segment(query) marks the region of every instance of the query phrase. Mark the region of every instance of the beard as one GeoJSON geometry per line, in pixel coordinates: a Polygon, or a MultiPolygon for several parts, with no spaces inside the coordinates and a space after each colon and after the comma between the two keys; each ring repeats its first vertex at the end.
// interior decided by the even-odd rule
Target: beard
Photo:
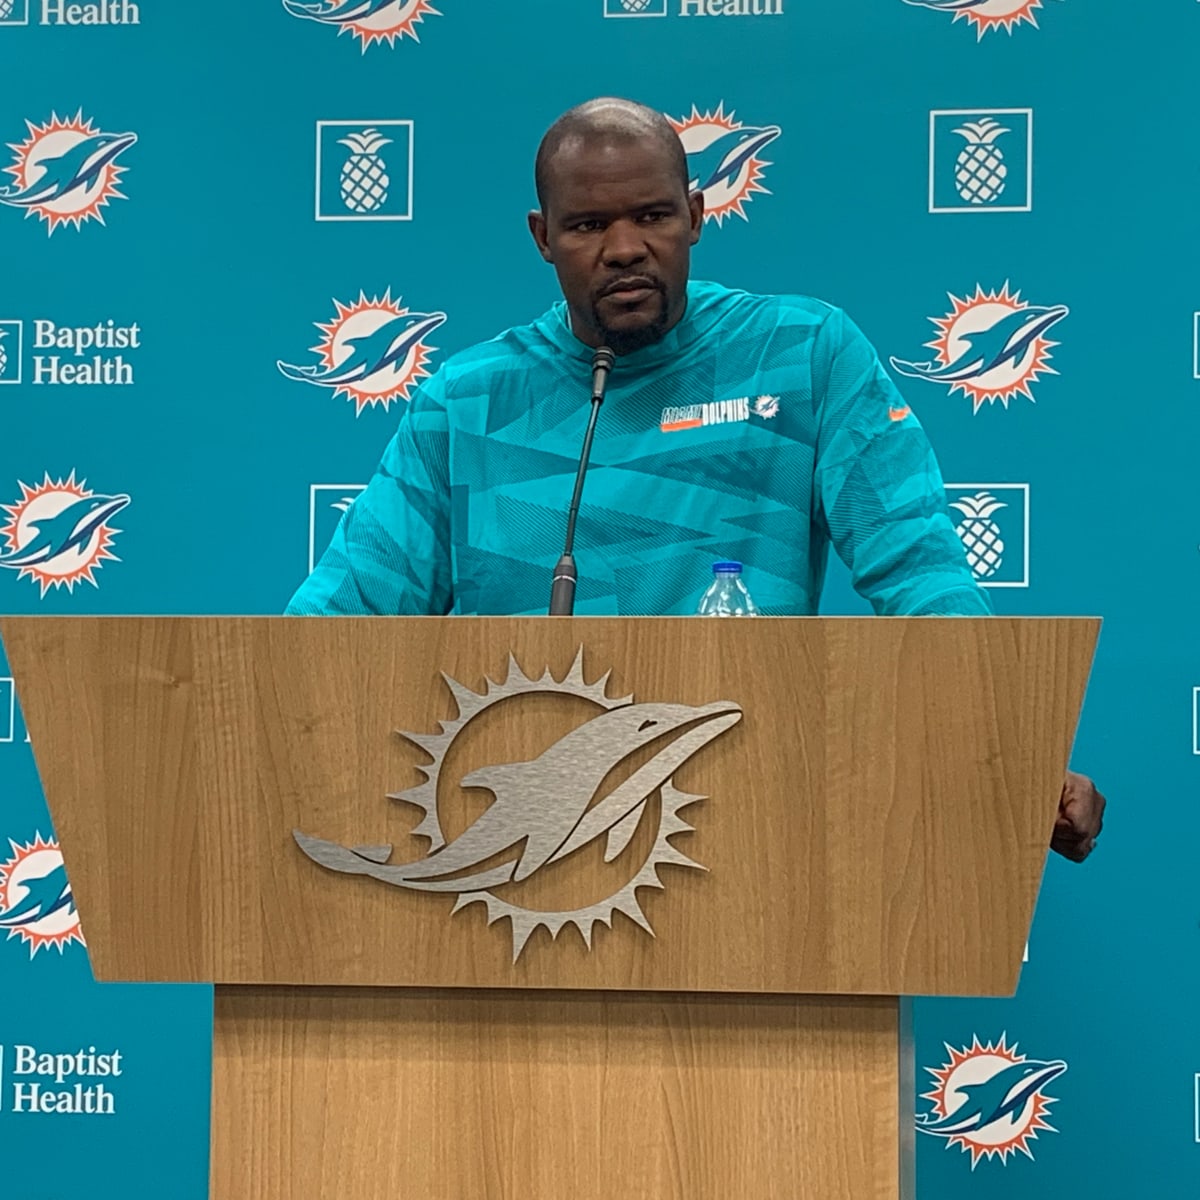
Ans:
{"type": "MultiPolygon", "coordinates": [[[[653,319],[631,326],[613,327],[605,318],[598,299],[593,300],[591,308],[594,327],[601,333],[606,344],[619,356],[626,355],[661,341],[668,330],[671,308],[670,295],[663,281],[657,280],[652,284],[658,295],[658,313],[653,319]]],[[[653,298],[646,302],[652,305],[653,298]]]]}

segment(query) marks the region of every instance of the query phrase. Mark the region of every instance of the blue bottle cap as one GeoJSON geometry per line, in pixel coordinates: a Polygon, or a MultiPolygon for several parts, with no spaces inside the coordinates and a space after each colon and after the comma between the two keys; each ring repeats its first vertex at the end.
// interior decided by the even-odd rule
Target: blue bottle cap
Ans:
{"type": "Polygon", "coordinates": [[[714,574],[719,573],[740,573],[743,568],[742,563],[735,561],[720,561],[714,563],[712,569],[714,574]]]}

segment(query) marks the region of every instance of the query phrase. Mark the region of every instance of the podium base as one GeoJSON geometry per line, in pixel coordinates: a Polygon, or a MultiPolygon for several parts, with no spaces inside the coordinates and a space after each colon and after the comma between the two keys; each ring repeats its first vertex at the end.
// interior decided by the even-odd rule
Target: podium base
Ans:
{"type": "Polygon", "coordinates": [[[211,1193],[213,1200],[399,1200],[809,1200],[900,1200],[902,1143],[912,1128],[912,1082],[902,1063],[900,1005],[896,999],[603,993],[234,987],[216,988],[211,1193]]]}

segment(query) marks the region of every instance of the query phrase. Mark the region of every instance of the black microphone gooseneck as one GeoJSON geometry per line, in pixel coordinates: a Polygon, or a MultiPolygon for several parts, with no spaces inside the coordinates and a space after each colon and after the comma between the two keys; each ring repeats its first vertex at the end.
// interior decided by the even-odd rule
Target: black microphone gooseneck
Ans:
{"type": "Polygon", "coordinates": [[[614,352],[603,345],[595,351],[592,363],[592,387],[591,408],[569,512],[564,551],[554,570],[549,615],[573,615],[577,573],[573,552],[576,522],[599,411],[604,399],[608,376],[615,363],[614,352]]]}

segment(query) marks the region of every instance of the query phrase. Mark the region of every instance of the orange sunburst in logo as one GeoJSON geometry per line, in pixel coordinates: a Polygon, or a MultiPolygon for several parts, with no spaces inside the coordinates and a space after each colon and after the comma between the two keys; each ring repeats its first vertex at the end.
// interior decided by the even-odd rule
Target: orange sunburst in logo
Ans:
{"type": "Polygon", "coordinates": [[[18,570],[18,578],[32,577],[40,586],[43,598],[51,587],[73,591],[75,584],[85,581],[98,587],[94,573],[104,561],[121,561],[110,551],[115,535],[121,532],[107,522],[131,501],[127,495],[105,495],[86,488],[85,481],[76,482],[73,470],[67,479],[52,479],[47,472],[43,482],[33,488],[20,481],[21,499],[11,505],[0,505],[10,519],[0,530],[4,545],[0,549],[0,568],[18,570]]]}
{"type": "MultiPolygon", "coordinates": [[[[315,323],[324,335],[323,340],[309,349],[318,353],[327,372],[333,372],[346,365],[365,341],[389,326],[397,327],[399,317],[417,320],[423,317],[392,299],[389,290],[383,296],[367,298],[362,291],[357,302],[347,306],[335,299],[336,316],[330,323],[315,323]]],[[[380,405],[386,410],[391,401],[399,399],[408,400],[412,389],[419,380],[430,375],[426,367],[435,348],[417,340],[385,366],[347,382],[330,382],[335,396],[344,395],[355,401],[357,417],[368,406],[380,405]]],[[[444,321],[444,314],[431,314],[425,324],[444,321]]],[[[405,332],[401,322],[395,337],[403,337],[405,332]]]]}
{"type": "Polygon", "coordinates": [[[58,843],[44,840],[37,834],[33,842],[22,845],[10,839],[10,855],[6,862],[0,862],[0,931],[7,931],[8,938],[19,938],[29,946],[31,959],[39,950],[56,948],[61,954],[69,943],[85,944],[58,843]]]}
{"type": "Polygon", "coordinates": [[[47,223],[49,235],[61,225],[72,223],[78,230],[89,218],[104,224],[102,210],[114,199],[126,199],[117,184],[125,169],[115,158],[138,140],[134,133],[111,134],[99,130],[90,119],[84,121],[81,109],[72,119],[64,121],[52,114],[49,122],[40,126],[26,120],[29,135],[23,142],[8,144],[15,153],[15,164],[4,169],[15,178],[15,185],[0,197],[0,203],[25,208],[27,217],[35,213],[47,223]]]}
{"type": "Polygon", "coordinates": [[[933,1103],[931,1112],[918,1119],[917,1130],[944,1137],[948,1148],[957,1146],[971,1155],[972,1170],[983,1158],[999,1157],[1002,1163],[1019,1152],[1032,1159],[1031,1145],[1039,1131],[1058,1132],[1045,1119],[1056,1100],[1041,1089],[1068,1069],[1065,1062],[1032,1060],[1006,1044],[1005,1034],[996,1043],[981,1044],[976,1035],[970,1047],[959,1051],[946,1043],[949,1061],[941,1068],[924,1068],[936,1081],[932,1089],[921,1096],[933,1103]],[[963,1131],[952,1132],[955,1115],[962,1117],[963,1131]]]}
{"type": "Polygon", "coordinates": [[[994,29],[1003,29],[1011,34],[1013,28],[1022,23],[1028,23],[1038,28],[1035,12],[1043,7],[1041,0],[986,0],[978,7],[961,11],[955,14],[955,20],[966,18],[977,30],[977,40],[981,40],[985,33],[994,29]]]}
{"type": "Polygon", "coordinates": [[[748,221],[745,206],[755,193],[771,194],[762,183],[765,169],[773,164],[758,153],[781,134],[779,126],[749,126],[737,120],[733,111],[726,115],[721,101],[716,110],[702,112],[694,105],[690,116],[682,119],[667,117],[681,139],[687,154],[692,186],[703,192],[705,201],[704,221],[715,220],[719,227],[727,217],[737,216],[748,221]]]}
{"type": "Polygon", "coordinates": [[[427,0],[396,0],[369,15],[362,18],[346,22],[339,32],[350,32],[361,40],[363,54],[372,43],[385,41],[393,47],[398,38],[409,37],[416,41],[420,41],[416,28],[426,16],[443,15],[427,0]]]}
{"type": "MultiPolygon", "coordinates": [[[[1031,310],[1032,306],[1021,299],[1019,291],[1010,293],[1007,281],[1000,291],[985,292],[978,283],[975,295],[961,299],[951,294],[952,311],[944,317],[929,318],[939,331],[939,336],[924,345],[936,351],[937,362],[944,368],[961,359],[973,344],[967,340],[992,331],[1014,313],[1031,310]]],[[[1051,348],[1061,344],[1039,335],[1031,338],[1020,354],[972,377],[949,382],[950,394],[961,392],[972,400],[975,413],[985,404],[999,400],[1006,408],[1010,400],[1020,396],[1036,402],[1029,386],[1045,374],[1058,374],[1049,364],[1051,348]]]]}

